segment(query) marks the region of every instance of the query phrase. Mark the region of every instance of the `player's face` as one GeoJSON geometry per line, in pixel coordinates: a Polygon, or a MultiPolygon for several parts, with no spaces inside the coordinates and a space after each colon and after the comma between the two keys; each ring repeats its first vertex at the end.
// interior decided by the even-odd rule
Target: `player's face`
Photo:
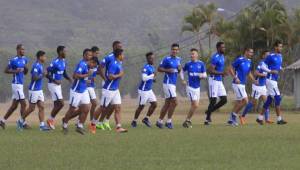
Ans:
{"type": "Polygon", "coordinates": [[[275,50],[277,53],[281,53],[283,48],[283,44],[279,44],[276,48],[275,46],[275,50]]]}
{"type": "Polygon", "coordinates": [[[122,43],[120,43],[116,44],[113,48],[113,50],[120,49],[122,49],[122,43]]]}
{"type": "Polygon", "coordinates": [[[65,58],[66,56],[66,48],[65,48],[60,52],[59,56],[60,54],[60,57],[65,58]]]}
{"type": "Polygon", "coordinates": [[[40,61],[43,63],[45,63],[47,58],[47,57],[48,56],[44,55],[40,57],[40,61]]]}
{"type": "Polygon", "coordinates": [[[177,55],[179,52],[179,47],[172,47],[171,52],[172,57],[173,56],[177,56],[177,55]]]}
{"type": "Polygon", "coordinates": [[[120,54],[118,57],[118,58],[120,61],[124,61],[124,57],[125,58],[123,54],[120,54]]]}
{"type": "Polygon", "coordinates": [[[89,63],[89,67],[92,68],[96,68],[97,64],[94,60],[90,60],[89,63]]]}
{"type": "Polygon", "coordinates": [[[84,56],[85,60],[90,61],[92,58],[92,53],[93,52],[90,51],[86,52],[84,56]]]}
{"type": "Polygon", "coordinates": [[[191,51],[190,56],[191,54],[191,60],[194,61],[198,60],[198,58],[199,56],[197,51],[191,51]]]}
{"type": "Polygon", "coordinates": [[[265,59],[270,53],[271,52],[266,52],[262,55],[262,59],[265,59]]]}
{"type": "Polygon", "coordinates": [[[245,55],[246,57],[251,59],[252,58],[254,54],[254,50],[252,49],[250,49],[246,51],[245,55]]]}
{"type": "Polygon", "coordinates": [[[24,56],[25,54],[25,50],[24,46],[22,46],[18,49],[17,50],[17,54],[21,56],[24,56]]]}
{"type": "Polygon", "coordinates": [[[221,45],[218,50],[220,53],[224,54],[226,49],[225,46],[225,44],[221,44],[221,45]]]}
{"type": "Polygon", "coordinates": [[[94,53],[93,51],[93,57],[98,57],[99,55],[99,51],[95,51],[94,53]]]}
{"type": "Polygon", "coordinates": [[[147,63],[153,65],[154,61],[154,55],[150,55],[152,56],[148,56],[147,59],[147,63]]]}

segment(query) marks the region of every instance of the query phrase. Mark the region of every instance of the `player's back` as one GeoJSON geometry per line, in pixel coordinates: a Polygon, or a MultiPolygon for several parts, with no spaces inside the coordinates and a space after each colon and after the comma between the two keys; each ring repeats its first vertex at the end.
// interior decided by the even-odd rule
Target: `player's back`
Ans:
{"type": "Polygon", "coordinates": [[[35,75],[36,76],[41,77],[43,77],[43,65],[41,63],[37,62],[36,62],[32,65],[31,74],[31,82],[29,86],[29,90],[35,91],[42,90],[43,81],[42,78],[37,80],[34,80],[35,75]]]}

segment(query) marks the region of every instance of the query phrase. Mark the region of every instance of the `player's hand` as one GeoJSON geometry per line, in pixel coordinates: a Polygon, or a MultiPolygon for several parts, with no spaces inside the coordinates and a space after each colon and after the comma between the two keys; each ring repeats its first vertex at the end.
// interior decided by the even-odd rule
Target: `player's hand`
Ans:
{"type": "Polygon", "coordinates": [[[61,83],[61,81],[59,80],[54,80],[53,83],[57,85],[60,85],[61,83]]]}
{"type": "Polygon", "coordinates": [[[167,69],[166,72],[169,73],[173,73],[174,71],[174,69],[167,69]]]}
{"type": "Polygon", "coordinates": [[[88,75],[91,76],[94,72],[93,68],[92,70],[91,68],[88,72],[88,75]]]}
{"type": "Polygon", "coordinates": [[[123,70],[119,73],[119,77],[123,77],[124,75],[125,74],[123,70]]]}
{"type": "Polygon", "coordinates": [[[236,84],[240,84],[241,83],[239,79],[239,78],[236,77],[234,80],[236,84]]]}
{"type": "Polygon", "coordinates": [[[269,73],[274,74],[278,74],[278,71],[276,70],[271,70],[271,72],[269,73]]]}
{"type": "Polygon", "coordinates": [[[186,86],[187,84],[188,83],[184,80],[182,80],[182,84],[186,86]]]}
{"type": "Polygon", "coordinates": [[[16,71],[18,73],[20,73],[24,71],[24,68],[17,68],[16,71]]]}
{"type": "Polygon", "coordinates": [[[90,80],[86,80],[87,85],[88,84],[91,84],[92,81],[90,80]]]}

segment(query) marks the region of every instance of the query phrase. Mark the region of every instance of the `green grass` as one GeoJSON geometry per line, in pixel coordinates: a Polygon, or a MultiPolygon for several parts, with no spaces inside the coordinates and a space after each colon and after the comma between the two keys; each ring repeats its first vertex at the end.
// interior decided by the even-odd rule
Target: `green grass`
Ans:
{"type": "MultiPolygon", "coordinates": [[[[73,126],[70,126],[70,133],[65,136],[58,130],[43,133],[37,130],[37,127],[29,131],[17,132],[14,125],[10,125],[5,131],[0,130],[0,170],[13,169],[108,169],[141,169],[145,170],[149,169],[168,169],[172,170],[177,169],[300,169],[300,134],[299,136],[300,125],[296,120],[300,116],[292,113],[289,117],[293,120],[286,126],[271,125],[265,126],[257,126],[253,121],[247,126],[234,128],[226,126],[222,123],[218,123],[209,127],[205,127],[196,122],[192,129],[182,129],[178,119],[174,130],[160,129],[155,128],[149,129],[143,126],[136,129],[130,128],[128,134],[116,134],[115,132],[97,131],[96,135],[89,134],[82,136],[73,131],[73,126]]],[[[226,119],[223,115],[219,117],[226,119]]]]}

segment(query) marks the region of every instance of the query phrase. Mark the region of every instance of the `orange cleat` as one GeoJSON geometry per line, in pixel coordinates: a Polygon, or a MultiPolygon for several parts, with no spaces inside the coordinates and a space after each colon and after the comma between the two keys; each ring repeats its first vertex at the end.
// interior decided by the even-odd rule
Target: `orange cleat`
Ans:
{"type": "Polygon", "coordinates": [[[128,132],[128,130],[121,127],[117,127],[116,130],[116,132],[120,133],[124,133],[128,132]]]}
{"type": "Polygon", "coordinates": [[[53,119],[48,119],[47,122],[48,126],[53,130],[55,129],[55,123],[53,119]]]}
{"type": "Polygon", "coordinates": [[[240,122],[241,125],[245,125],[246,124],[246,120],[245,117],[239,116],[240,122]]]}
{"type": "Polygon", "coordinates": [[[89,129],[92,134],[95,134],[96,132],[96,125],[92,123],[89,125],[89,129]]]}
{"type": "Polygon", "coordinates": [[[273,124],[274,122],[270,120],[266,120],[265,123],[268,124],[273,124]]]}

